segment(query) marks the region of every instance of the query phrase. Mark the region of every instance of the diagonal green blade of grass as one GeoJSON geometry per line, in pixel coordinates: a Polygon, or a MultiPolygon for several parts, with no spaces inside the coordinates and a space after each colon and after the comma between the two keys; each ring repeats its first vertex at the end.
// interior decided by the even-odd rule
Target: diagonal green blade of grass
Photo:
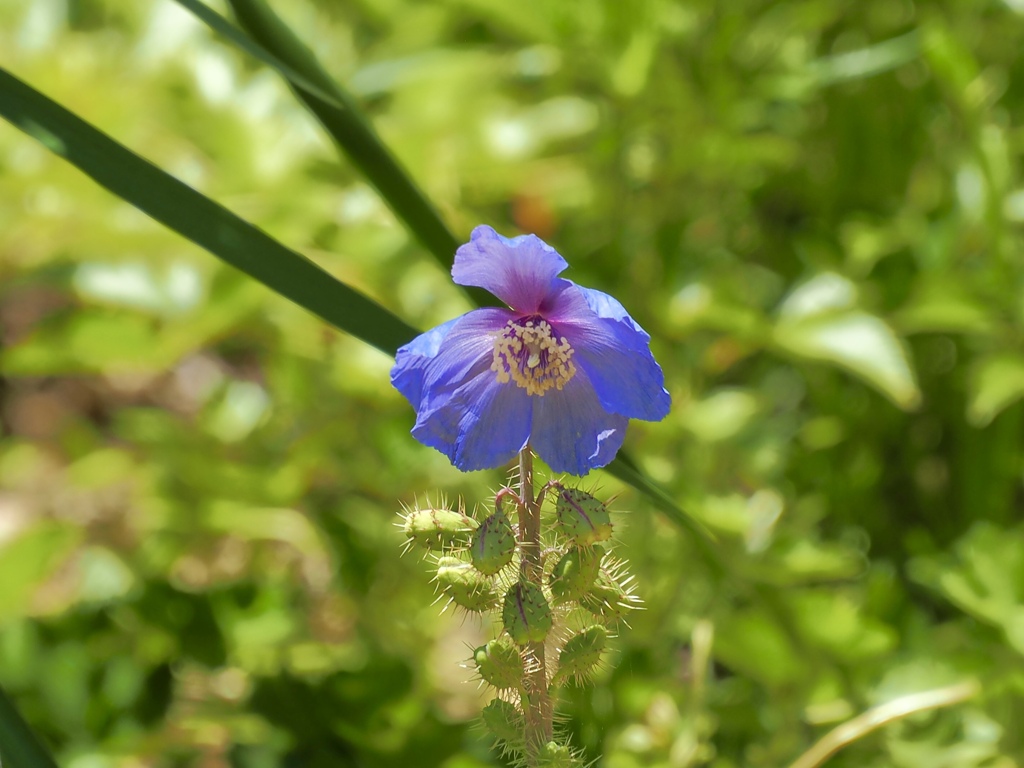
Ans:
{"type": "Polygon", "coordinates": [[[335,326],[391,355],[418,332],[374,301],[342,283],[304,257],[280,244],[262,231],[135,154],[51,100],[0,68],[0,115],[93,178],[96,182],[173,230],[335,326]]]}
{"type": "MultiPolygon", "coordinates": [[[[339,149],[377,190],[396,215],[444,268],[449,269],[459,242],[449,230],[434,207],[381,140],[352,97],[327,75],[310,50],[284,25],[267,5],[257,0],[229,0],[244,33],[198,0],[176,0],[218,33],[241,49],[277,70],[286,80],[300,101],[318,120],[339,149]]],[[[484,290],[468,287],[466,291],[478,305],[494,305],[496,300],[484,290]]]]}
{"type": "Polygon", "coordinates": [[[234,45],[278,71],[295,87],[312,94],[325,103],[337,109],[346,109],[350,106],[345,104],[333,90],[333,85],[328,81],[314,81],[272,54],[267,50],[253,41],[248,35],[199,0],[175,0],[182,6],[202,21],[214,31],[231,41],[234,45]]]}
{"type": "Polygon", "coordinates": [[[704,525],[683,510],[666,491],[645,476],[625,452],[620,451],[616,459],[604,468],[610,474],[638,490],[649,498],[657,509],[662,511],[671,522],[693,534],[699,548],[710,564],[718,569],[722,567],[718,553],[714,547],[715,537],[704,525]]]}
{"type": "Polygon", "coordinates": [[[25,722],[2,688],[0,688],[0,763],[16,768],[57,768],[55,762],[25,722]]]}

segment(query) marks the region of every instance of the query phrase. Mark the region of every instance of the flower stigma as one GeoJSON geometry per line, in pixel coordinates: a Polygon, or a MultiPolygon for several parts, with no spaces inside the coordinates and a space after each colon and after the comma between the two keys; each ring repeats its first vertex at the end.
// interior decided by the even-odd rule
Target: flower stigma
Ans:
{"type": "Polygon", "coordinates": [[[564,336],[556,339],[549,323],[542,319],[510,319],[495,340],[491,370],[495,372],[498,383],[513,381],[529,395],[543,396],[551,387],[561,391],[576,373],[576,365],[571,361],[574,351],[564,336]]]}

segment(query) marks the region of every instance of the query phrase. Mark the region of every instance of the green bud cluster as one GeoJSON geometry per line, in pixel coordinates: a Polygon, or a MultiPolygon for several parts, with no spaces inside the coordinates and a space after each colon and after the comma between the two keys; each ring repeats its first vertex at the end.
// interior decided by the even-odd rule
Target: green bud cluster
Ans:
{"type": "Polygon", "coordinates": [[[639,604],[623,565],[608,552],[614,527],[607,506],[589,492],[550,482],[541,492],[542,549],[526,559],[520,531],[505,512],[510,497],[521,503],[510,488],[499,491],[493,513],[475,517],[442,504],[404,510],[402,526],[409,547],[428,550],[441,599],[471,614],[492,615],[498,636],[474,650],[469,663],[481,682],[493,687],[499,695],[482,710],[483,722],[505,750],[525,766],[575,767],[585,765],[579,756],[557,741],[526,745],[526,702],[541,668],[545,670],[549,692],[566,683],[582,684],[593,675],[617,625],[639,604]],[[544,667],[536,659],[547,658],[544,667]]]}

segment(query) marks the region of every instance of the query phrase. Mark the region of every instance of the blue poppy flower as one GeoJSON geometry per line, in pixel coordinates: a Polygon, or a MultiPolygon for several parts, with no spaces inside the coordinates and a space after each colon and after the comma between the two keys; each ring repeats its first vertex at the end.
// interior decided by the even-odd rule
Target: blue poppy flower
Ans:
{"type": "Polygon", "coordinates": [[[484,288],[503,301],[509,308],[479,308],[426,332],[398,350],[390,381],[415,407],[417,418],[412,433],[419,441],[444,453],[462,471],[501,466],[511,461],[527,444],[554,470],[580,476],[611,461],[621,446],[629,417],[657,421],[669,412],[670,396],[664,388],[664,375],[650,352],[648,335],[629,315],[617,300],[599,291],[584,288],[557,276],[569,266],[562,256],[533,234],[506,239],[485,225],[472,232],[471,241],[458,249],[451,275],[457,284],[484,288]]]}

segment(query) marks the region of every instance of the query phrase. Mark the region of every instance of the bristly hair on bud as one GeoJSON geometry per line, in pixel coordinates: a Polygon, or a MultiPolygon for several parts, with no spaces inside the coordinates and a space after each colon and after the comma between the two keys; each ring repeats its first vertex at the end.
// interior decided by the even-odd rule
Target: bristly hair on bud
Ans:
{"type": "Polygon", "coordinates": [[[400,526],[407,537],[403,555],[415,545],[431,551],[442,552],[465,546],[469,541],[471,532],[478,527],[478,523],[466,514],[461,499],[458,510],[450,509],[445,499],[441,498],[436,504],[420,507],[417,502],[411,507],[402,505],[402,522],[400,526]]]}
{"type": "Polygon", "coordinates": [[[474,650],[473,662],[482,680],[499,690],[518,690],[522,687],[523,673],[523,662],[518,648],[509,638],[499,637],[474,650]]]}
{"type": "Polygon", "coordinates": [[[505,596],[502,615],[504,629],[517,645],[524,646],[530,643],[544,641],[553,625],[551,608],[541,588],[532,582],[519,581],[508,590],[505,596]]]}
{"type": "Polygon", "coordinates": [[[525,749],[524,736],[524,719],[522,714],[516,706],[510,702],[502,699],[494,699],[483,709],[482,716],[483,722],[488,731],[499,741],[504,757],[513,754],[521,755],[525,749]]]}
{"type": "Polygon", "coordinates": [[[505,513],[499,509],[484,520],[474,532],[470,544],[470,554],[474,567],[483,574],[488,576],[496,574],[511,562],[516,548],[516,539],[511,525],[505,513]]]}
{"type": "Polygon", "coordinates": [[[566,745],[560,744],[554,741],[549,741],[541,747],[534,756],[531,765],[535,765],[539,768],[584,768],[585,764],[581,756],[566,745]]]}
{"type": "Polygon", "coordinates": [[[600,662],[601,655],[607,645],[608,630],[600,624],[590,626],[573,635],[563,646],[559,656],[558,665],[553,681],[558,682],[568,679],[581,683],[589,677],[600,662]]]}
{"type": "Polygon", "coordinates": [[[592,614],[612,624],[623,621],[628,611],[642,609],[642,601],[634,592],[633,576],[629,575],[624,563],[606,555],[602,564],[601,569],[594,583],[580,601],[580,605],[592,614]]]}
{"type": "Polygon", "coordinates": [[[587,546],[610,539],[612,534],[612,526],[609,513],[606,506],[592,495],[580,489],[561,486],[557,488],[556,517],[559,530],[568,540],[579,546],[587,546]]]}
{"type": "Polygon", "coordinates": [[[460,607],[471,612],[484,612],[495,606],[497,599],[497,594],[490,580],[467,563],[454,556],[440,556],[437,561],[436,579],[444,595],[448,596],[449,604],[453,602],[460,607]]]}
{"type": "Polygon", "coordinates": [[[570,547],[554,566],[549,577],[549,587],[556,605],[580,600],[594,583],[600,568],[605,552],[601,546],[596,545],[589,547],[570,547]]]}

